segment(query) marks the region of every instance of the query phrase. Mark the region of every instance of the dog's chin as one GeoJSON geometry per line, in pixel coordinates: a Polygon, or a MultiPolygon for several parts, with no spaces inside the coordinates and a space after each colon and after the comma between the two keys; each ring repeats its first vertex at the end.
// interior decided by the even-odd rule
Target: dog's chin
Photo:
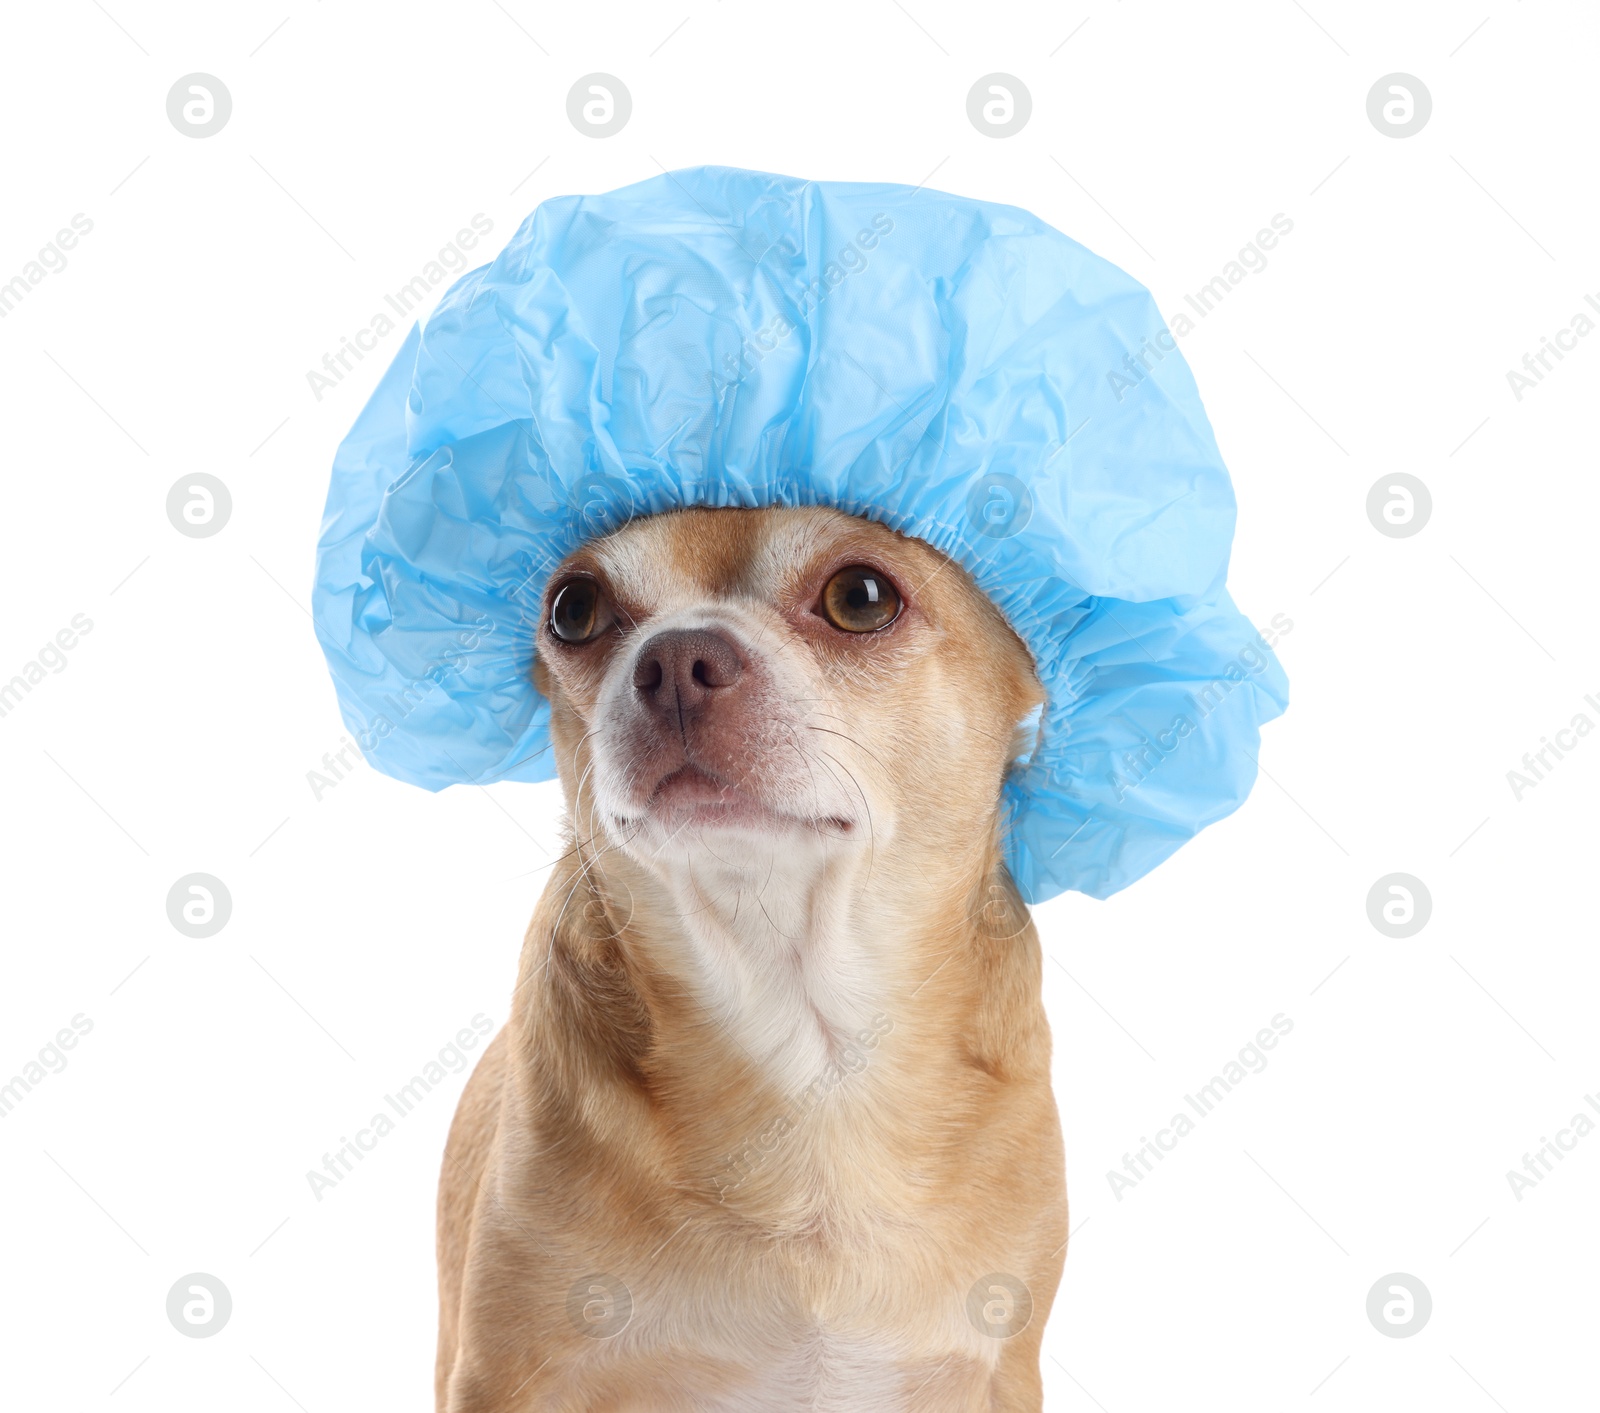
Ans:
{"type": "Polygon", "coordinates": [[[848,840],[856,833],[855,820],[841,815],[807,815],[769,802],[756,793],[720,779],[693,764],[686,764],[663,776],[645,798],[611,812],[611,822],[620,835],[656,846],[673,839],[703,838],[709,834],[740,836],[753,841],[796,836],[848,840]]]}

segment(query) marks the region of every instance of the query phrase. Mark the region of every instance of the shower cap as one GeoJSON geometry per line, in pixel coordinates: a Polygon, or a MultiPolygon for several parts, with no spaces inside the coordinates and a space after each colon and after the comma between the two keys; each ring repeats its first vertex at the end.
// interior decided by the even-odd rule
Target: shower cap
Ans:
{"type": "Polygon", "coordinates": [[[494,261],[461,277],[405,342],[336,454],[317,558],[313,615],[347,725],[374,768],[422,787],[554,778],[548,706],[531,681],[542,592],[551,570],[580,543],[637,517],[689,506],[828,505],[927,541],[966,568],[1030,648],[1049,698],[1002,787],[1008,866],[1023,898],[1036,903],[1071,888],[1102,899],[1142,876],[1205,826],[1237,809],[1254,783],[1260,726],[1286,707],[1287,681],[1267,641],[1235,608],[1224,586],[1236,509],[1229,480],[1190,371],[1147,291],[1129,276],[1025,211],[915,187],[826,182],[711,166],[667,174],[605,195],[551,199],[537,208],[494,261]]]}

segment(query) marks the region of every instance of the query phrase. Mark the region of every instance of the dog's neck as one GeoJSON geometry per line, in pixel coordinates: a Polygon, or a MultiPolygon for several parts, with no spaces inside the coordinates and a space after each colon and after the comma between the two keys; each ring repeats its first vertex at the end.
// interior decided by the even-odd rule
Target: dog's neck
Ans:
{"type": "Polygon", "coordinates": [[[880,862],[864,852],[802,847],[761,852],[698,850],[680,866],[658,870],[648,883],[637,882],[630,939],[650,964],[676,980],[709,1020],[779,1089],[798,1093],[835,1063],[856,1036],[893,1010],[906,980],[906,965],[920,949],[912,940],[934,923],[935,901],[924,896],[924,907],[886,908],[870,877],[880,862]]]}
{"type": "Polygon", "coordinates": [[[570,984],[574,1005],[604,1004],[613,1010],[588,1019],[597,1032],[613,1025],[627,1032],[636,1052],[673,1071],[671,1089],[680,1095],[703,1079],[713,1095],[723,1063],[747,1072],[769,1090],[786,1096],[804,1090],[868,1034],[919,1022],[936,1003],[952,1013],[935,1019],[944,1030],[977,1004],[998,955],[984,938],[1011,938],[1029,923],[1005,878],[992,837],[958,856],[919,860],[882,846],[852,850],[803,845],[766,851],[705,850],[649,867],[612,849],[572,857],[556,872],[528,937],[523,980],[531,984],[549,961],[565,959],[576,970],[570,984]],[[996,901],[1014,924],[997,931],[996,901]],[[616,1011],[618,988],[626,992],[626,1005],[616,1011]]]}
{"type": "Polygon", "coordinates": [[[529,930],[512,1027],[527,1123],[565,1136],[563,1180],[583,1183],[622,1164],[735,1208],[774,1231],[808,1232],[852,1190],[857,1210],[871,1206],[885,1170],[911,1177],[941,1163],[938,1116],[952,1104],[982,1104],[998,1078],[1047,1078],[1049,1043],[1039,999],[1040,959],[1036,934],[1007,879],[993,838],[928,862],[897,859],[894,850],[828,853],[820,867],[793,849],[762,869],[697,857],[694,869],[647,869],[616,851],[568,857],[557,867],[529,930]],[[891,1165],[852,1165],[847,1156],[876,1151],[891,1165]]]}

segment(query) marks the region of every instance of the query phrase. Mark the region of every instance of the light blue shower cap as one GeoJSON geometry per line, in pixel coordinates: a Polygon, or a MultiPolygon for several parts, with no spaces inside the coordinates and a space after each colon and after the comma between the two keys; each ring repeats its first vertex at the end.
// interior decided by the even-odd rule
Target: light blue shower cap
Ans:
{"type": "Polygon", "coordinates": [[[1131,883],[1245,799],[1255,779],[1260,724],[1284,710],[1288,685],[1276,658],[1224,589],[1235,511],[1230,483],[1189,369],[1145,288],[1025,211],[906,186],[817,182],[713,166],[664,175],[603,196],[555,198],[539,206],[493,263],[464,275],[406,341],[336,455],[318,553],[314,617],[347,725],[375,768],[423,787],[554,778],[547,705],[530,680],[542,592],[551,569],[583,541],[635,517],[687,506],[829,505],[927,541],[966,567],[1028,645],[1049,695],[1032,748],[1004,783],[1008,867],[1030,903],[1072,888],[1102,898],[1131,883]]]}

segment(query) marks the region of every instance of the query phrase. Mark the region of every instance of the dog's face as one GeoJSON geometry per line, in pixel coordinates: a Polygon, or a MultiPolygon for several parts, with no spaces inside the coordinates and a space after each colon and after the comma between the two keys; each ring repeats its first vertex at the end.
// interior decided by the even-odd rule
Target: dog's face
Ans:
{"type": "Polygon", "coordinates": [[[1043,698],[1027,649],[965,572],[927,544],[827,508],[686,510],[642,519],[579,549],[551,576],[539,635],[535,681],[552,703],[552,732],[579,838],[604,838],[656,873],[688,861],[736,868],[784,865],[866,855],[885,861],[908,851],[936,862],[941,848],[974,848],[992,828],[1003,774],[1017,748],[1017,727],[1043,698]]]}

